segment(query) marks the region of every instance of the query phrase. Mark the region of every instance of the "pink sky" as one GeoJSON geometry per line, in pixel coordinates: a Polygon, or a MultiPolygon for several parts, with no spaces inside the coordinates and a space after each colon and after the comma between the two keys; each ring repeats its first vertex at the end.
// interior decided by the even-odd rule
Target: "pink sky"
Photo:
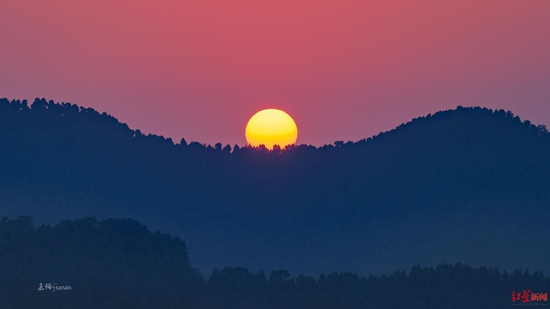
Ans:
{"type": "Polygon", "coordinates": [[[169,137],[210,144],[245,144],[244,130],[249,117],[263,108],[280,108],[294,117],[299,129],[298,142],[318,146],[340,140],[359,140],[393,128],[416,117],[462,105],[511,110],[523,119],[550,126],[550,0],[442,1],[397,1],[203,0],[8,0],[0,2],[0,97],[32,100],[37,97],[72,103],[109,113],[132,128],[169,137]]]}

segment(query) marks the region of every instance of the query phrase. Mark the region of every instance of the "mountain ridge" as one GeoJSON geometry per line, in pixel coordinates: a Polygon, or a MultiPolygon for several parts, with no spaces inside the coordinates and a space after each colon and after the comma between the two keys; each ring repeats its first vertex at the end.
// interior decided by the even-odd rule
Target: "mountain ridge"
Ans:
{"type": "Polygon", "coordinates": [[[293,272],[312,274],[330,271],[351,270],[363,273],[377,273],[411,265],[464,262],[474,265],[482,263],[504,268],[534,267],[547,272],[543,254],[528,255],[543,248],[522,240],[522,235],[547,240],[543,219],[549,212],[550,143],[548,131],[505,111],[462,107],[417,118],[392,130],[355,142],[340,141],[320,147],[297,145],[282,151],[240,147],[206,146],[196,142],[175,144],[162,136],[144,135],[104,113],[70,104],[36,99],[30,107],[27,102],[0,100],[0,196],[4,202],[0,212],[12,216],[25,214],[45,223],[86,216],[109,217],[131,217],[152,227],[186,239],[193,264],[206,271],[215,266],[246,266],[252,270],[286,268],[293,272]],[[526,216],[525,223],[517,222],[518,209],[539,214],[537,218],[526,216]],[[483,247],[482,243],[496,240],[496,244],[483,247]]]}

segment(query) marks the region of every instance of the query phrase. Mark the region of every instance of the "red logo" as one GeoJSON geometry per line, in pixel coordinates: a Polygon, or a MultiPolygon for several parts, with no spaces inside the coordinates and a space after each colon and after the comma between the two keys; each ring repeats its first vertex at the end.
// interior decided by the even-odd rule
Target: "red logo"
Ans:
{"type": "Polygon", "coordinates": [[[519,292],[513,291],[511,295],[511,297],[513,305],[526,305],[526,303],[534,303],[547,302],[548,300],[548,293],[535,293],[530,291],[532,290],[523,290],[523,292],[519,292]]]}

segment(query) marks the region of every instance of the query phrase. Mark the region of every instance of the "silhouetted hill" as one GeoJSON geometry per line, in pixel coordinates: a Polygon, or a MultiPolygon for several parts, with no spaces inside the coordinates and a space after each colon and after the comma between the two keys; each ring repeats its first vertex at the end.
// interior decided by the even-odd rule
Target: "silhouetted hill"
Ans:
{"type": "Polygon", "coordinates": [[[31,217],[21,217],[12,220],[2,216],[0,223],[0,293],[0,308],[168,308],[196,306],[201,300],[204,281],[199,272],[191,268],[185,243],[177,237],[173,238],[160,232],[152,233],[144,226],[132,220],[111,219],[99,221],[91,217],[70,221],[66,219],[53,227],[48,225],[35,228],[31,217]]]}
{"type": "Polygon", "coordinates": [[[263,271],[253,273],[242,267],[228,267],[214,269],[208,279],[204,279],[190,266],[184,241],[158,232],[152,233],[144,226],[132,220],[97,220],[91,217],[74,220],[65,220],[54,226],[45,225],[35,228],[31,217],[20,217],[13,219],[2,217],[0,222],[0,306],[5,309],[18,308],[141,308],[234,309],[263,308],[267,309],[336,308],[417,308],[422,309],[437,308],[504,308],[512,304],[536,306],[548,304],[547,296],[550,285],[550,278],[539,272],[520,271],[508,272],[483,266],[476,269],[460,263],[440,265],[434,268],[415,266],[407,273],[399,271],[379,276],[361,276],[351,272],[322,274],[316,278],[300,275],[292,278],[287,270],[272,270],[267,277],[263,271]]]}
{"type": "Polygon", "coordinates": [[[285,268],[294,273],[315,274],[332,271],[356,271],[362,273],[377,273],[409,268],[412,264],[433,265],[458,262],[512,269],[528,267],[549,272],[550,244],[547,221],[550,210],[550,138],[545,128],[522,121],[510,112],[463,107],[418,118],[391,131],[357,142],[337,143],[318,148],[302,145],[282,151],[202,145],[196,142],[175,144],[169,139],[132,130],[111,116],[70,104],[57,104],[36,99],[30,108],[26,102],[9,101],[0,99],[0,212],[10,216],[31,215],[39,222],[53,223],[59,220],[85,216],[110,217],[130,217],[187,240],[193,265],[206,272],[225,265],[244,266],[252,270],[285,268]]]}

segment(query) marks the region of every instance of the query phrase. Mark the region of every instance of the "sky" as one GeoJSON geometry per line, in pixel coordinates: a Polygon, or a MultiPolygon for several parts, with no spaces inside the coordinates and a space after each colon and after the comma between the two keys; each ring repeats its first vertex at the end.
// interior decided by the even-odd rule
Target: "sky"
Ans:
{"type": "Polygon", "coordinates": [[[62,102],[69,102],[110,114],[135,129],[172,138],[176,143],[182,139],[213,145],[217,143],[245,145],[245,127],[249,118],[258,111],[267,108],[283,109],[294,118],[298,126],[298,143],[320,146],[339,140],[356,141],[393,128],[414,118],[461,105],[510,110],[515,114],[536,124],[550,124],[550,0],[447,1],[287,0],[103,0],[85,1],[63,0],[1,0],[0,5],[0,98],[32,100],[36,97],[62,102]]]}

